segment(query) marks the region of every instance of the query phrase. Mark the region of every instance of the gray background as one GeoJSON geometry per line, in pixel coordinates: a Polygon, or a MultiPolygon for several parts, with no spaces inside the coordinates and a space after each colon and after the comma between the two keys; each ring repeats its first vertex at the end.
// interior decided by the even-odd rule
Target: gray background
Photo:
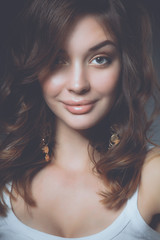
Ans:
{"type": "MultiPolygon", "coordinates": [[[[157,76],[160,85],[160,0],[139,0],[143,2],[143,3],[147,8],[150,14],[152,22],[153,34],[153,57],[154,65],[156,70],[157,76]]],[[[154,142],[160,145],[160,115],[159,115],[156,120],[153,124],[151,128],[152,134],[153,134],[152,139],[154,142]]],[[[148,103],[147,110],[149,113],[151,112],[153,108],[152,101],[151,101],[148,103]]]]}

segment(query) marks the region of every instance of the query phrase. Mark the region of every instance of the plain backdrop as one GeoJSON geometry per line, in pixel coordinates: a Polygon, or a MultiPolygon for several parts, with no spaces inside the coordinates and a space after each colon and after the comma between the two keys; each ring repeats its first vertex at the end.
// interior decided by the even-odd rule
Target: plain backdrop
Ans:
{"type": "MultiPolygon", "coordinates": [[[[152,23],[153,35],[153,57],[154,65],[156,70],[157,76],[160,85],[160,0],[139,0],[143,2],[143,3],[147,8],[149,12],[151,19],[152,23]]],[[[152,140],[158,144],[160,145],[160,117],[159,115],[153,124],[151,130],[152,140]]],[[[149,113],[151,112],[153,107],[152,102],[153,101],[150,101],[147,106],[147,110],[149,113]]]]}

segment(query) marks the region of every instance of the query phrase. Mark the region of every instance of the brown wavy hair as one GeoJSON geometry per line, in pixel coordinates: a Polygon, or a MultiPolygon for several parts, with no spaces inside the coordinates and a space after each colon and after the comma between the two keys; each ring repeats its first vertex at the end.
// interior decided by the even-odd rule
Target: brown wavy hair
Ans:
{"type": "Polygon", "coordinates": [[[152,96],[155,104],[153,113],[159,108],[158,103],[158,94],[159,88],[156,82],[151,57],[151,29],[149,19],[145,10],[140,6],[139,1],[119,0],[25,0],[24,5],[17,15],[12,21],[8,27],[8,37],[6,41],[5,57],[4,69],[1,78],[0,101],[0,123],[2,131],[0,150],[0,195],[1,199],[0,210],[1,215],[5,215],[7,207],[3,198],[3,193],[6,188],[6,184],[12,182],[24,199],[30,205],[36,205],[32,197],[30,188],[32,180],[37,173],[49,163],[45,162],[41,149],[41,138],[47,133],[49,146],[51,150],[49,155],[54,155],[54,147],[55,143],[54,134],[54,115],[50,110],[44,101],[38,79],[40,75],[44,77],[53,72],[55,60],[59,51],[62,47],[67,34],[77,19],[88,14],[95,16],[105,29],[109,30],[111,34],[117,42],[121,56],[122,67],[117,96],[115,103],[107,117],[100,123],[92,129],[90,139],[90,144],[101,153],[101,158],[97,163],[94,159],[94,152],[92,152],[92,160],[98,173],[100,174],[110,187],[109,191],[100,194],[104,197],[103,202],[112,208],[119,208],[135,191],[140,180],[141,170],[147,151],[147,138],[146,133],[150,126],[152,121],[147,118],[145,108],[147,100],[152,96]],[[116,126],[116,130],[120,138],[120,143],[116,146],[108,150],[111,126],[116,126]]]}

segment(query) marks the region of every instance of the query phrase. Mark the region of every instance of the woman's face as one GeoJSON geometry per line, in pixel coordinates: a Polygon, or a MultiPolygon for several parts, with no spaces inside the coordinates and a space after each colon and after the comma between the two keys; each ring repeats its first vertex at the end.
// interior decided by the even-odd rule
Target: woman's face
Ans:
{"type": "Polygon", "coordinates": [[[119,53],[116,44],[110,34],[106,32],[96,19],[92,16],[85,16],[77,22],[69,33],[65,41],[64,47],[60,51],[55,62],[55,66],[51,75],[46,79],[41,82],[44,98],[51,111],[56,115],[58,123],[64,124],[71,128],[79,130],[84,130],[94,126],[96,124],[107,115],[114,102],[116,93],[116,87],[120,76],[121,66],[119,53]]]}

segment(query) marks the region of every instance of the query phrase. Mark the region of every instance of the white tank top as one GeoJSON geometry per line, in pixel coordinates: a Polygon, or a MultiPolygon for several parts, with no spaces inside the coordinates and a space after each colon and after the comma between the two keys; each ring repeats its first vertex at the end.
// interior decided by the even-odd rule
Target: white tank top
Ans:
{"type": "Polygon", "coordinates": [[[108,227],[99,233],[84,237],[78,238],[65,238],[52,235],[44,233],[27,226],[20,221],[14,214],[11,207],[9,196],[5,194],[5,200],[9,208],[8,212],[7,217],[0,217],[0,240],[160,240],[160,233],[156,232],[149,226],[145,222],[141,216],[137,207],[137,201],[138,191],[136,191],[134,195],[129,199],[125,207],[121,213],[113,223],[108,227]]]}

